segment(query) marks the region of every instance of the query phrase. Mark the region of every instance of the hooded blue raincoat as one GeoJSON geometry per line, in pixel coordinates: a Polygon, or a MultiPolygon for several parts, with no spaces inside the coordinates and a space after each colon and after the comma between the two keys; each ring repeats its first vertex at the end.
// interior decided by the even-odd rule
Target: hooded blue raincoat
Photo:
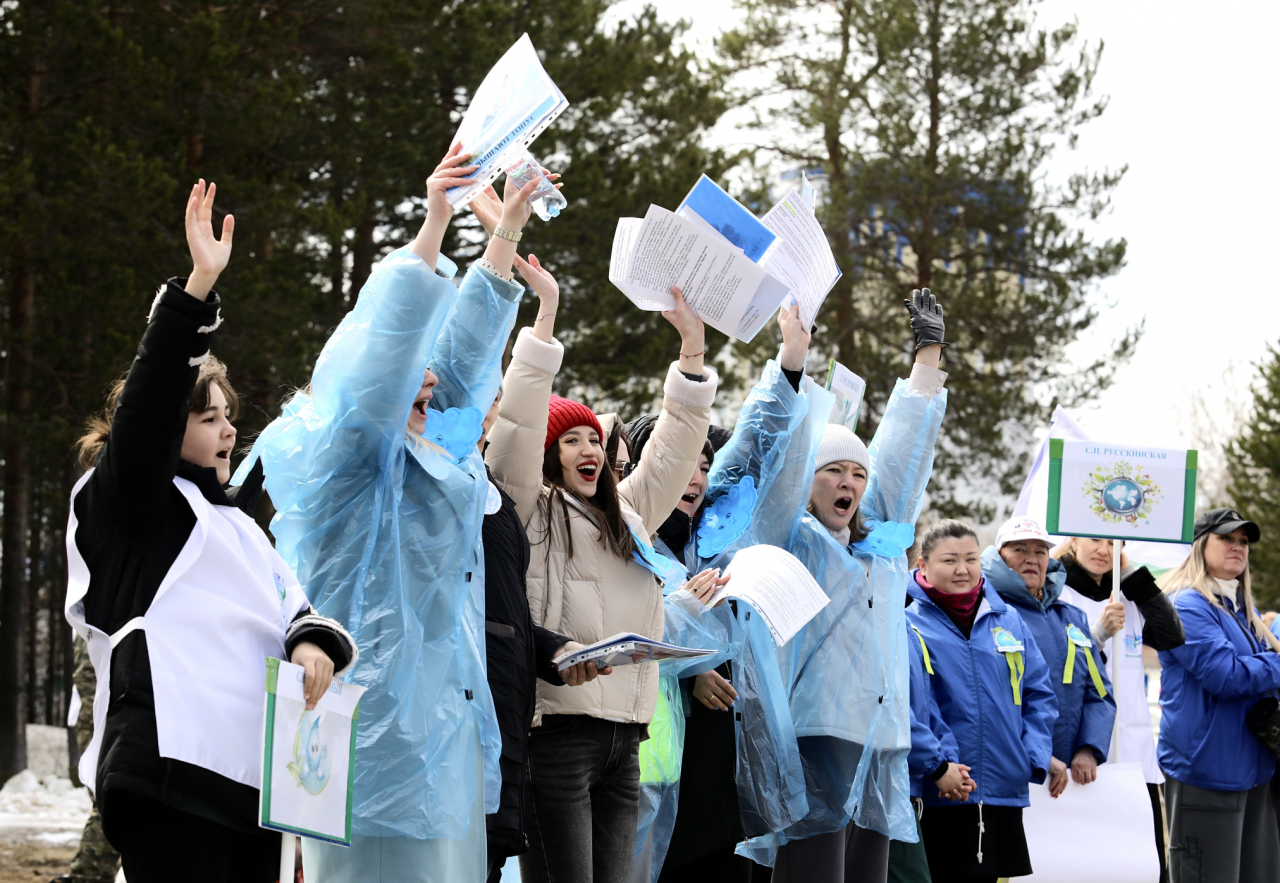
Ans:
{"type": "Polygon", "coordinates": [[[466,835],[474,799],[484,797],[486,813],[497,810],[501,738],[485,674],[481,526],[489,488],[483,461],[474,450],[456,457],[406,432],[410,411],[428,365],[439,379],[429,407],[487,409],[496,395],[502,354],[523,288],[474,267],[457,290],[451,282],[452,264],[442,256],[438,273],[404,247],[380,262],[317,361],[310,389],[296,394],[258,439],[242,471],[255,458],[263,459],[268,491],[279,512],[271,523],[279,551],[295,570],[316,609],[344,624],[359,645],[362,658],[347,680],[368,688],[361,702],[354,775],[353,832],[363,836],[458,839],[466,835]],[[477,735],[482,746],[484,795],[477,795],[477,735]]]}
{"type": "MultiPolygon", "coordinates": [[[[783,682],[789,686],[791,711],[806,776],[807,815],[796,824],[748,842],[740,851],[760,863],[773,864],[773,849],[787,842],[843,829],[851,822],[903,842],[918,842],[906,762],[911,746],[905,595],[910,571],[903,547],[843,543],[806,510],[814,472],[811,457],[806,467],[808,483],[795,512],[786,548],[802,561],[830,598],[830,603],[777,652],[783,682]]],[[[871,470],[859,510],[867,528],[873,531],[885,522],[915,524],[932,469],[936,440],[946,407],[946,390],[930,394],[917,387],[913,381],[899,380],[869,448],[871,470]]]]}
{"type": "Polygon", "coordinates": [[[1105,665],[1091,635],[1087,618],[1083,611],[1059,598],[1066,581],[1066,567],[1059,561],[1050,558],[1043,595],[1037,600],[1026,587],[1024,580],[1006,564],[994,547],[988,547],[980,557],[984,577],[1004,600],[1016,606],[1047,665],[1057,700],[1057,719],[1054,726],[1053,756],[1069,766],[1077,750],[1087,747],[1093,750],[1099,763],[1105,763],[1117,711],[1105,665]]]}
{"type": "MultiPolygon", "coordinates": [[[[739,808],[747,835],[765,833],[791,824],[806,813],[804,780],[784,685],[777,669],[776,646],[766,624],[741,600],[736,618],[727,604],[712,611],[725,625],[719,653],[699,660],[664,662],[658,713],[665,701],[675,722],[672,742],[662,750],[651,742],[642,744],[642,792],[636,856],[631,877],[633,883],[658,879],[675,824],[685,717],[689,714],[687,695],[679,688],[678,679],[695,676],[733,659],[738,697],[734,704],[739,808]],[[671,779],[659,783],[646,769],[646,757],[655,757],[658,750],[674,759],[658,768],[671,772],[671,779]]],[[[792,525],[776,513],[794,511],[808,492],[810,463],[832,403],[832,396],[805,376],[798,393],[782,373],[778,361],[770,360],[742,406],[732,437],[717,454],[709,478],[706,498],[710,506],[749,476],[758,492],[748,521],[737,536],[700,551],[697,532],[692,533],[683,555],[689,571],[660,540],[655,545],[682,574],[695,574],[708,568],[727,567],[737,549],[759,544],[783,545],[792,525]]],[[[665,640],[687,646],[705,646],[683,616],[673,616],[672,596],[668,595],[665,640]]]]}
{"type": "MultiPolygon", "coordinates": [[[[957,745],[959,762],[971,767],[970,775],[978,786],[967,802],[1020,807],[1029,806],[1029,782],[1043,783],[1051,758],[1053,723],[1058,710],[1048,671],[1030,630],[1014,607],[1008,605],[987,582],[968,638],[912,579],[909,590],[913,603],[906,613],[927,648],[933,673],[929,677],[940,713],[957,745]]],[[[937,788],[924,788],[924,805],[943,807],[958,805],[938,795],[937,788]]]]}

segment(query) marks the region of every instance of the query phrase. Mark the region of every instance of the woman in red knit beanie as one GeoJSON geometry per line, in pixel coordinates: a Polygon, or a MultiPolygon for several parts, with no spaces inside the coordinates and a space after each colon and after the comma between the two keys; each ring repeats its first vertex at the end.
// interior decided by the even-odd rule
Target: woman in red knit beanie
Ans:
{"type": "MultiPolygon", "coordinates": [[[[587,405],[550,395],[564,350],[551,334],[559,297],[556,281],[533,258],[516,264],[541,301],[534,327],[520,331],[504,381],[499,415],[490,434],[486,459],[496,483],[512,498],[528,532],[532,550],[526,589],[533,623],[586,645],[625,631],[661,640],[664,633],[663,589],[657,576],[637,561],[635,537],[648,539],[678,504],[706,439],[718,378],[704,363],[704,329],[677,289],[672,289],[676,308],[663,314],[681,333],[680,359],[667,371],[662,412],[650,439],[650,454],[621,482],[608,466],[600,421],[587,405]]],[[[625,883],[634,850],[639,795],[639,745],[658,699],[658,667],[634,664],[575,687],[538,682],[526,784],[526,829],[530,848],[521,858],[521,875],[527,883],[561,880],[625,883]]]]}

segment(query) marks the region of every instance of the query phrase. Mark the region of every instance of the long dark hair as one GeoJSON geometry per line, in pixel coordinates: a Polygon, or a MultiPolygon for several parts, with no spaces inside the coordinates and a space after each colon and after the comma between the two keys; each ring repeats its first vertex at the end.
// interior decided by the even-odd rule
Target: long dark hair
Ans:
{"type": "Polygon", "coordinates": [[[551,492],[543,498],[549,532],[555,499],[559,499],[566,532],[569,559],[573,556],[572,534],[569,521],[569,509],[565,496],[571,496],[581,504],[599,531],[602,545],[605,549],[623,559],[630,559],[636,547],[630,529],[622,515],[615,476],[606,457],[598,468],[596,493],[590,497],[583,497],[565,486],[558,439],[544,452],[543,479],[551,492]]]}

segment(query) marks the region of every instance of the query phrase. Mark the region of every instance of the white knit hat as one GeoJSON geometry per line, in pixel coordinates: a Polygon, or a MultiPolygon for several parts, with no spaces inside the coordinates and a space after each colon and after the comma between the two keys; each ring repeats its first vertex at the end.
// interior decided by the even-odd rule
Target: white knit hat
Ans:
{"type": "Polygon", "coordinates": [[[835,461],[851,461],[860,465],[869,472],[870,468],[869,453],[864,443],[850,430],[843,425],[831,423],[826,426],[815,457],[815,471],[835,461]]]}

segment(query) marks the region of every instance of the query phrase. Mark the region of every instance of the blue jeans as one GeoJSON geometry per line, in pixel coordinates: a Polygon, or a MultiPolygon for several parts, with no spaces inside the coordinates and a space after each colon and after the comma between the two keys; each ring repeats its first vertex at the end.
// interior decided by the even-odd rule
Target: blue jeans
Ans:
{"type": "Polygon", "coordinates": [[[529,761],[526,768],[526,829],[530,849],[520,857],[521,883],[626,883],[633,854],[638,816],[639,784],[638,750],[642,725],[610,722],[583,715],[548,715],[529,735],[529,761]]]}

